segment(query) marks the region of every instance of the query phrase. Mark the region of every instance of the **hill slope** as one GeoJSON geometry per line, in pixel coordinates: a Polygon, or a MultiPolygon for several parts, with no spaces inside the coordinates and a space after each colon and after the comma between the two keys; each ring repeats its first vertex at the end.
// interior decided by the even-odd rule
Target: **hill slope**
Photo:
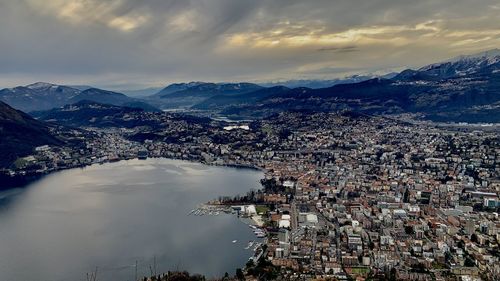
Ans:
{"type": "Polygon", "coordinates": [[[24,113],[15,109],[0,101],[0,156],[0,167],[6,167],[9,165],[19,157],[29,155],[35,147],[43,145],[59,145],[63,142],[50,133],[48,126],[44,123],[36,120],[24,113]]]}
{"type": "Polygon", "coordinates": [[[140,108],[122,106],[118,106],[98,103],[94,101],[85,100],[73,104],[47,111],[34,112],[33,115],[38,119],[47,122],[55,123],[66,126],[77,127],[85,126],[94,127],[131,127],[151,124],[144,118],[130,118],[133,116],[137,116],[142,115],[145,111],[140,108]]]}

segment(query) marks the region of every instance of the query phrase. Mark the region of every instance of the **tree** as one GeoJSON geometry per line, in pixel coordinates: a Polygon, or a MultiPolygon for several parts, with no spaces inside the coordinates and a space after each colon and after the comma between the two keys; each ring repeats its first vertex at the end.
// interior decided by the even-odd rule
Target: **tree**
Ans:
{"type": "Polygon", "coordinates": [[[408,203],[409,201],[409,192],[408,188],[406,188],[403,196],[403,201],[404,203],[408,203]]]}
{"type": "Polygon", "coordinates": [[[475,262],[468,256],[467,256],[464,262],[464,265],[467,267],[473,267],[475,266],[475,262]]]}
{"type": "Polygon", "coordinates": [[[424,264],[420,263],[417,264],[413,265],[412,264],[411,268],[413,272],[423,273],[426,272],[426,268],[424,264]]]}
{"type": "Polygon", "coordinates": [[[239,280],[244,280],[244,276],[243,272],[241,268],[237,268],[236,271],[236,278],[239,280]]]}
{"type": "Polygon", "coordinates": [[[390,272],[389,270],[388,272],[386,268],[385,272],[384,275],[385,275],[385,279],[384,280],[392,281],[396,281],[397,279],[396,280],[397,270],[395,268],[391,268],[390,272]]]}
{"type": "Polygon", "coordinates": [[[246,262],[246,267],[249,268],[253,267],[255,265],[253,261],[254,260],[248,260],[247,264],[246,262]]]}
{"type": "Polygon", "coordinates": [[[475,243],[479,242],[478,241],[478,238],[476,234],[474,233],[473,233],[470,238],[471,241],[475,243]]]}
{"type": "Polygon", "coordinates": [[[404,227],[405,231],[406,234],[411,235],[413,234],[413,228],[412,226],[408,226],[408,225],[404,227]]]}
{"type": "Polygon", "coordinates": [[[397,280],[396,276],[397,274],[397,270],[394,268],[392,268],[390,272],[390,280],[397,280]]]}

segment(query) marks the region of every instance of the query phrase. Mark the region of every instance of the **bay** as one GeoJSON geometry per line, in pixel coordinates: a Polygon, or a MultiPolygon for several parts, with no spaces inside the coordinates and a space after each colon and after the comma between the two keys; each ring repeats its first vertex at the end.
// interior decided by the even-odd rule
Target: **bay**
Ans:
{"type": "Polygon", "coordinates": [[[133,280],[135,275],[135,263],[138,262],[138,276],[149,275],[156,259],[157,273],[172,270],[186,270],[212,277],[221,276],[226,272],[233,274],[235,269],[244,265],[253,252],[244,249],[249,240],[256,240],[250,228],[233,215],[205,216],[187,215],[197,205],[222,195],[244,194],[251,189],[259,188],[259,181],[263,176],[262,172],[246,169],[210,166],[185,161],[162,159],[124,161],[62,171],[51,174],[21,189],[0,192],[0,280],[24,281],[37,280],[86,280],[86,275],[97,268],[98,280],[133,280]]]}

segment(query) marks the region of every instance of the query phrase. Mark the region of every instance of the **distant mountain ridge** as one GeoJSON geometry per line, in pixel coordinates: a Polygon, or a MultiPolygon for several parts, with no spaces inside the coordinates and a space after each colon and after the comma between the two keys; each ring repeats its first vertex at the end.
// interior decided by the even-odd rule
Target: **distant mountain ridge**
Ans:
{"type": "Polygon", "coordinates": [[[440,80],[452,78],[464,77],[468,75],[491,74],[500,71],[500,49],[495,49],[493,50],[487,51],[471,55],[464,55],[442,62],[428,65],[416,70],[406,70],[394,77],[394,80],[440,80]]]}
{"type": "Polygon", "coordinates": [[[142,98],[150,96],[155,94],[162,90],[164,88],[158,87],[149,87],[147,88],[138,89],[132,90],[126,89],[119,91],[119,92],[123,93],[128,96],[136,98],[142,98]]]}
{"type": "Polygon", "coordinates": [[[0,100],[15,108],[25,112],[40,111],[47,110],[63,106],[67,104],[72,104],[84,100],[90,100],[103,103],[118,105],[136,104],[139,107],[143,107],[147,110],[152,110],[152,106],[138,99],[132,98],[120,93],[94,88],[89,88],[83,87],[80,89],[59,85],[41,82],[37,82],[26,86],[20,86],[12,88],[8,88],[0,90],[0,100]]]}
{"type": "Polygon", "coordinates": [[[326,80],[320,81],[308,80],[297,82],[302,84],[312,83],[310,87],[291,87],[281,86],[265,87],[251,83],[217,83],[199,82],[177,83],[166,86],[156,93],[142,99],[135,99],[120,93],[93,88],[80,90],[69,87],[40,82],[30,85],[0,90],[0,100],[27,111],[44,110],[69,104],[73,104],[83,100],[89,100],[99,103],[142,108],[147,111],[158,111],[158,109],[189,109],[207,111],[240,118],[244,117],[257,118],[288,110],[335,111],[351,110],[372,114],[421,113],[430,119],[440,121],[473,122],[500,122],[500,49],[495,49],[477,54],[456,57],[449,60],[428,65],[415,70],[408,69],[396,74],[392,73],[381,77],[353,76],[344,80],[326,80]],[[316,88],[316,83],[334,83],[333,86],[316,88]]]}
{"type": "Polygon", "coordinates": [[[187,108],[195,105],[203,101],[208,98],[219,95],[233,95],[249,93],[265,88],[264,87],[251,83],[217,83],[195,82],[191,82],[187,83],[179,83],[170,85],[166,87],[159,92],[147,98],[149,102],[162,108],[170,108],[183,107],[187,108]]]}
{"type": "Polygon", "coordinates": [[[70,104],[76,103],[83,100],[94,101],[102,103],[110,104],[114,104],[116,103],[121,104],[132,101],[130,98],[123,94],[105,90],[95,88],[91,88],[81,92],[67,102],[70,104]]]}
{"type": "Polygon", "coordinates": [[[475,62],[481,64],[484,62],[489,65],[499,62],[500,58],[500,49],[496,48],[498,49],[494,49],[468,55],[462,55],[443,62],[435,64],[432,64],[428,66],[422,68],[419,70],[424,70],[430,66],[432,66],[447,63],[473,62],[475,62]]]}
{"type": "Polygon", "coordinates": [[[383,75],[354,75],[342,78],[330,79],[325,80],[313,79],[290,80],[273,82],[257,83],[260,85],[266,87],[280,86],[284,86],[290,88],[302,88],[302,87],[314,89],[325,88],[340,84],[349,84],[356,83],[376,78],[380,78],[391,79],[399,73],[391,73],[393,72],[383,75]]]}
{"type": "Polygon", "coordinates": [[[63,104],[80,93],[79,90],[70,87],[46,83],[40,82],[39,82],[25,86],[20,86],[12,88],[8,88],[0,90],[0,100],[20,110],[27,112],[35,110],[39,110],[48,109],[63,104]]]}
{"type": "MultiPolygon", "coordinates": [[[[377,78],[356,83],[334,85],[332,87],[316,89],[306,88],[296,88],[268,94],[249,103],[244,102],[246,96],[242,95],[230,99],[224,98],[225,103],[214,103],[221,114],[230,116],[256,118],[268,116],[279,112],[291,110],[328,111],[341,111],[345,110],[362,112],[372,114],[386,114],[412,112],[425,114],[428,119],[439,121],[470,122],[500,122],[500,56],[498,50],[493,50],[423,67],[417,70],[405,70],[391,79],[377,78]]],[[[209,99],[193,108],[208,108],[209,99]]]]}
{"type": "Polygon", "coordinates": [[[217,95],[213,96],[194,106],[192,108],[197,109],[212,110],[221,109],[229,105],[234,106],[241,106],[251,104],[270,96],[273,96],[278,94],[287,92],[291,90],[290,88],[282,86],[275,86],[273,87],[260,89],[252,92],[234,95],[217,95]]]}
{"type": "Polygon", "coordinates": [[[193,87],[203,84],[206,84],[206,82],[189,82],[187,83],[177,83],[171,84],[162,89],[153,95],[152,96],[162,97],[163,96],[167,95],[193,87]]]}
{"type": "Polygon", "coordinates": [[[162,98],[191,96],[193,97],[200,96],[204,97],[217,95],[222,94],[228,95],[235,94],[242,94],[251,92],[262,89],[263,87],[255,84],[249,83],[229,83],[225,84],[207,83],[203,83],[188,88],[184,90],[174,92],[167,95],[162,96],[162,98]]]}

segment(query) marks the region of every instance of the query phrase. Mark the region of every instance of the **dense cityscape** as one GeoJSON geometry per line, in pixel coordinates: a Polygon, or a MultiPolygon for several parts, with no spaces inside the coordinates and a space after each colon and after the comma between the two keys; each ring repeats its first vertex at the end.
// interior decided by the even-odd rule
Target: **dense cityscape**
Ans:
{"type": "Polygon", "coordinates": [[[211,204],[257,206],[242,209],[241,215],[252,218],[253,224],[266,232],[266,239],[255,258],[255,264],[249,263],[244,272],[247,279],[258,278],[257,272],[286,280],[299,280],[315,278],[407,280],[496,280],[500,277],[498,207],[500,139],[496,127],[460,126],[444,126],[423,122],[413,122],[406,116],[395,117],[371,116],[353,113],[312,113],[290,112],[268,119],[237,124],[168,113],[152,113],[114,117],[124,122],[134,119],[150,124],[126,128],[85,128],[89,131],[72,130],[73,137],[82,141],[79,146],[59,148],[48,146],[37,147],[34,154],[16,161],[16,168],[3,171],[11,175],[45,173],[55,170],[138,157],[164,157],[203,162],[207,164],[252,167],[264,170],[263,188],[237,198],[215,197],[211,204]],[[261,266],[262,260],[270,263],[261,266]]]}

